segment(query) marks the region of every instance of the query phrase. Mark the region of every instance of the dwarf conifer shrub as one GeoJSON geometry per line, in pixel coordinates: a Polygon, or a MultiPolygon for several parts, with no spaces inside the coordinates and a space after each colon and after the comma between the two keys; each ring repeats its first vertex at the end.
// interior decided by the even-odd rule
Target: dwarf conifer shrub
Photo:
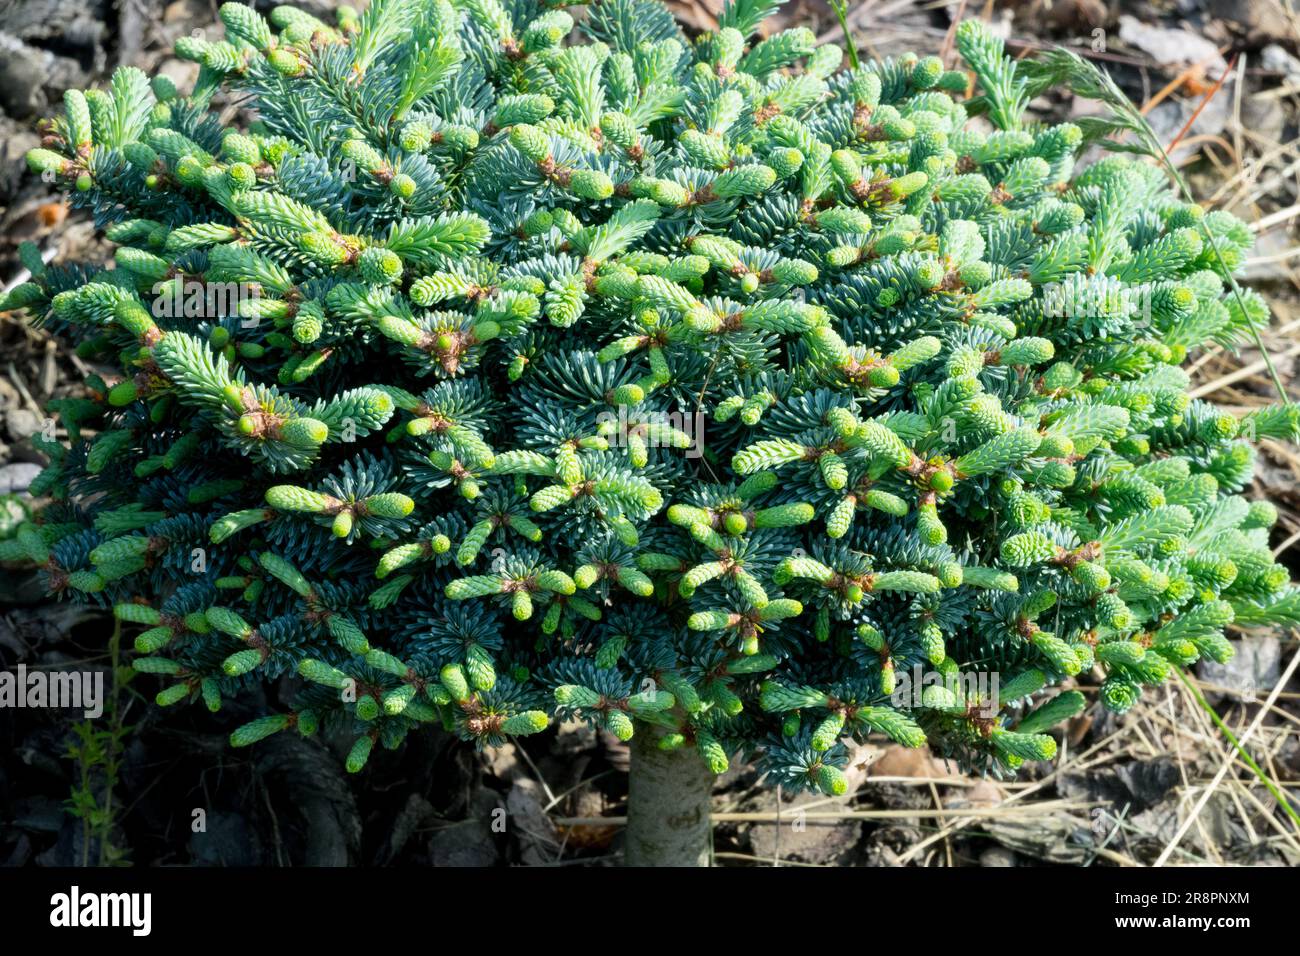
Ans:
{"type": "MultiPolygon", "coordinates": [[[[1252,474],[1251,437],[1295,435],[1295,408],[1269,407],[1240,418],[1189,396],[1183,357],[1209,342],[1232,346],[1269,319],[1261,298],[1230,281],[1252,238],[1239,219],[1179,200],[1158,164],[1118,156],[1076,169],[1085,130],[1027,120],[1025,104],[1054,81],[1052,71],[1013,61],[978,21],[962,23],[956,41],[969,73],[917,55],[849,70],[805,28],[756,38],[766,0],[731,2],[718,31],[690,42],[654,0],[605,0],[579,16],[527,0],[376,0],[331,27],[294,8],[221,7],[225,40],[182,39],[178,53],[203,65],[191,95],[122,68],[106,90],[72,92],[29,164],[67,186],[117,245],[114,268],[40,263],[7,301],[124,373],[55,408],[70,443],[41,442],[52,461],[34,489],[57,500],[0,550],[46,566],[51,591],[109,605],[138,630],[136,669],[160,676],[159,704],[199,701],[213,710],[259,684],[298,688],[230,737],[240,747],[279,732],[348,734],[348,770],[431,724],[485,747],[575,715],[634,743],[633,822],[666,799],[688,807],[737,753],[755,755],[773,783],[843,793],[847,741],[875,732],[994,770],[1054,756],[1050,727],[1084,708],[1082,693],[1044,689],[1095,676],[1103,705],[1122,712],[1177,668],[1231,654],[1224,627],[1300,621],[1300,596],[1267,548],[1274,507],[1241,496],[1252,474]],[[252,122],[223,126],[216,93],[234,94],[252,122]]],[[[630,836],[629,859],[694,859],[699,834],[657,836],[650,824],[630,836]]]]}

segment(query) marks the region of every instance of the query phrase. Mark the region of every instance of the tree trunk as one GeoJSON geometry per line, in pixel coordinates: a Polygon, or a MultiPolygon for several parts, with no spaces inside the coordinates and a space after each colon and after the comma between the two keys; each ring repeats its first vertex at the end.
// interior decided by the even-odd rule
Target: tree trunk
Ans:
{"type": "Polygon", "coordinates": [[[710,801],[713,775],[693,748],[685,747],[672,751],[661,750],[657,747],[661,732],[653,726],[638,724],[630,743],[629,807],[625,838],[625,863],[630,866],[709,866],[711,851],[710,801]]]}

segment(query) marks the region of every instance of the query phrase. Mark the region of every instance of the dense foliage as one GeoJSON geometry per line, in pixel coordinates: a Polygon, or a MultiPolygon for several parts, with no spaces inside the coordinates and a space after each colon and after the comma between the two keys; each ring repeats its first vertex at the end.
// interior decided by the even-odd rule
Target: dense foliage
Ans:
{"type": "Polygon", "coordinates": [[[1212,342],[1231,346],[1269,319],[1261,298],[1228,282],[1252,238],[1240,220],[1179,200],[1157,164],[1115,156],[1076,170],[1085,129],[1030,122],[1024,108],[1053,78],[1033,63],[1014,64],[980,22],[963,22],[956,43],[972,75],[916,55],[849,70],[805,28],[756,37],[766,0],[733,1],[718,31],[690,42],[654,0],[608,0],[572,14],[528,0],[377,0],[331,27],[298,10],[222,6],[225,40],[182,39],[178,53],[203,65],[191,96],[122,68],[105,91],[71,92],[30,166],[69,186],[117,245],[115,268],[40,263],[8,300],[127,377],[56,405],[70,444],[41,440],[52,461],[34,490],[57,501],[0,547],[0,557],[44,564],[52,591],[110,604],[138,625],[136,669],[165,677],[159,703],[221,702],[270,681],[279,710],[234,732],[236,746],[287,728],[310,734],[328,722],[353,734],[349,769],[431,722],[485,746],[574,714],[625,738],[652,730],[664,748],[692,747],[719,773],[737,751],[757,753],[774,782],[841,792],[847,739],[877,732],[993,769],[1054,755],[1047,728],[1084,707],[1080,692],[1043,690],[1093,673],[1105,705],[1121,712],[1178,666],[1231,654],[1224,626],[1300,620],[1300,597],[1267,549],[1274,508],[1240,496],[1252,473],[1250,437],[1294,435],[1295,409],[1270,407],[1239,418],[1187,396],[1186,352],[1212,342]],[[914,696],[897,692],[921,670],[946,678],[914,696]]]}

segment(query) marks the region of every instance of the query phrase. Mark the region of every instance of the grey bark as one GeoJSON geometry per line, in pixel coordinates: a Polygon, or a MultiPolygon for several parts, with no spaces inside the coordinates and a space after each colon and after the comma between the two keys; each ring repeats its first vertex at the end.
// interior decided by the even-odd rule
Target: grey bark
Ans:
{"type": "Polygon", "coordinates": [[[629,810],[625,838],[625,863],[630,866],[709,866],[711,846],[710,801],[713,775],[693,748],[685,747],[672,751],[660,750],[657,746],[660,734],[657,728],[639,724],[630,742],[629,810]]]}

